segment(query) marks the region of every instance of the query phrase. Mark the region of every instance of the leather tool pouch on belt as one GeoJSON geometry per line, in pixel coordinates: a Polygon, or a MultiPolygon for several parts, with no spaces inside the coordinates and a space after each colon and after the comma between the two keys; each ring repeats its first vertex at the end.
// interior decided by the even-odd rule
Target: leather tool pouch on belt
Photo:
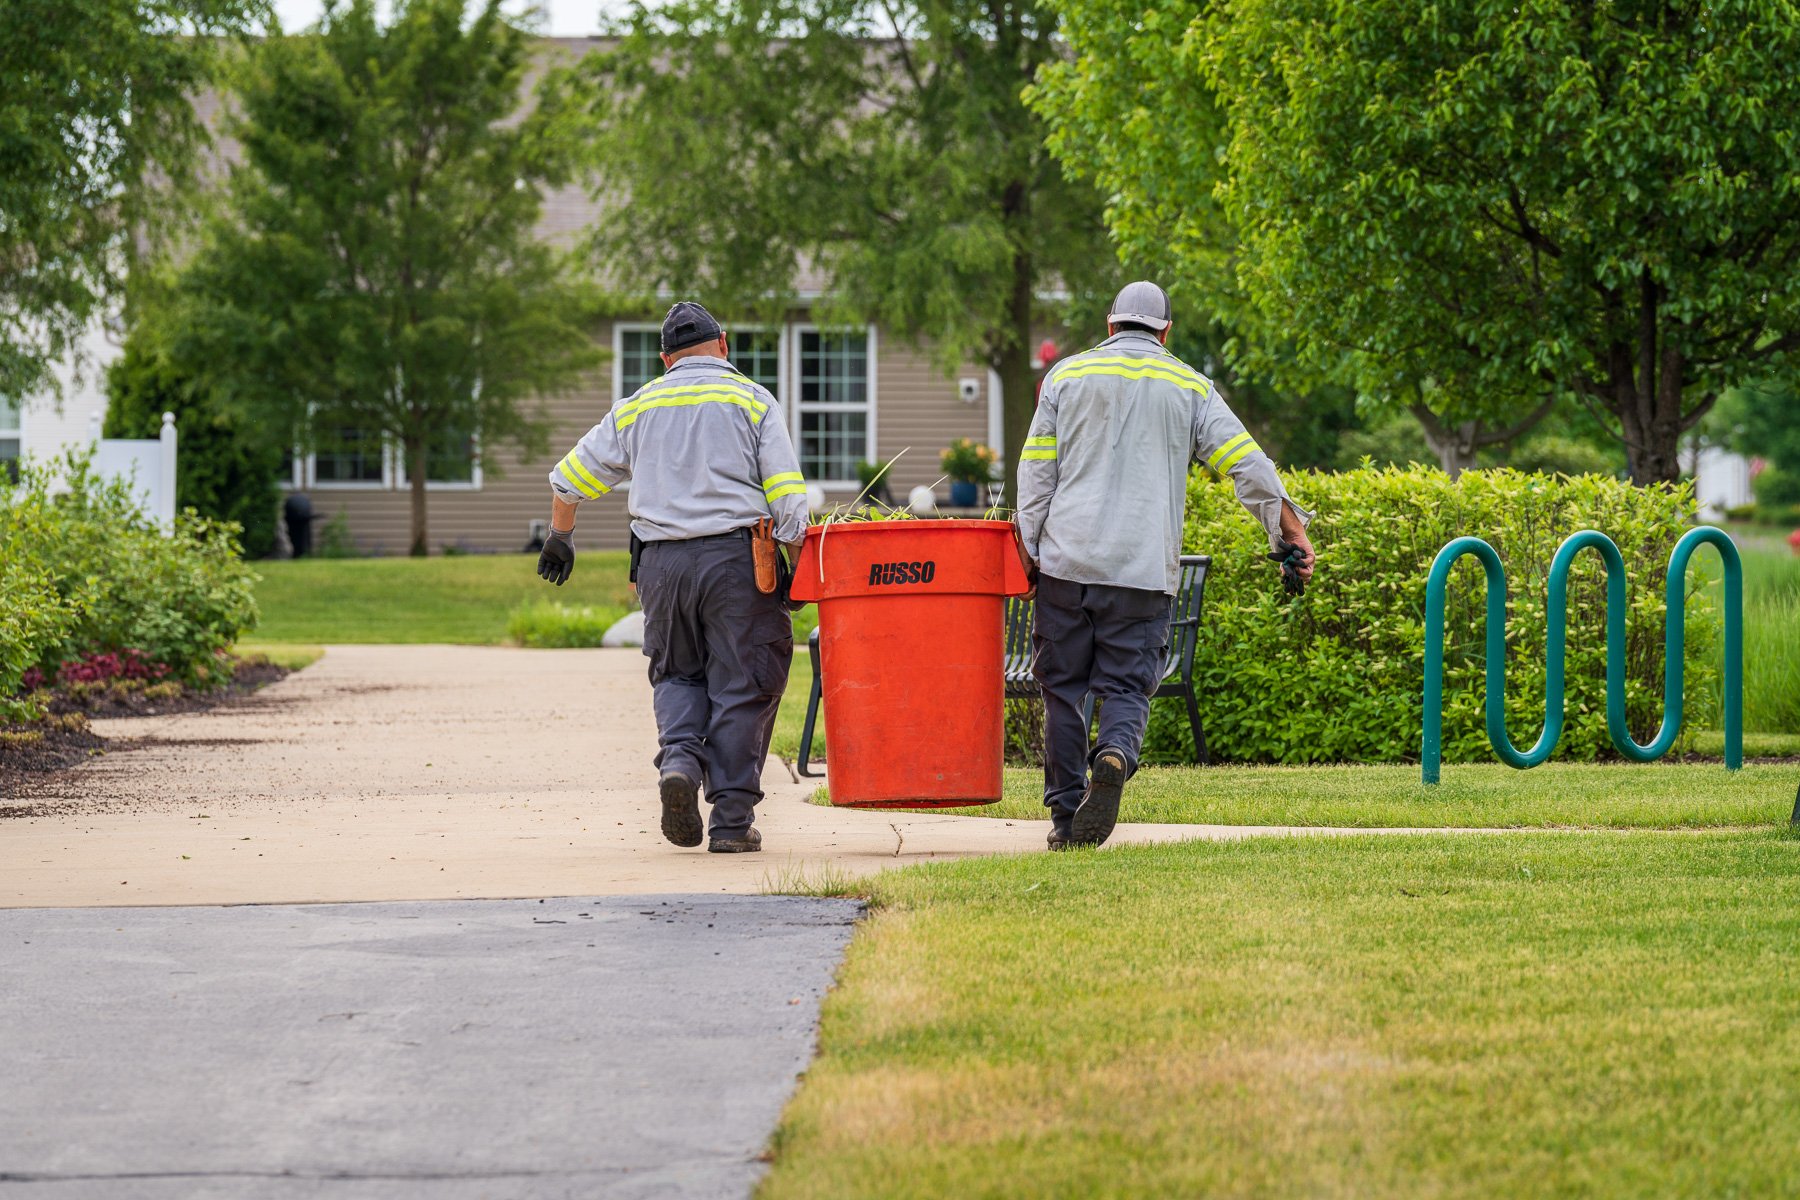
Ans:
{"type": "Polygon", "coordinates": [[[775,594],[778,586],[778,551],[773,533],[771,520],[764,518],[751,527],[751,543],[757,590],[764,595],[775,594]]]}

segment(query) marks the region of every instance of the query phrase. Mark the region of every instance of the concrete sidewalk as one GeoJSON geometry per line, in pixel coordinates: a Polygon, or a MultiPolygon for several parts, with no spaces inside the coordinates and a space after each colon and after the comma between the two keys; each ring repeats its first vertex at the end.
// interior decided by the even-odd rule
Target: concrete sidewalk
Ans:
{"type": "Polygon", "coordinates": [[[22,910],[0,913],[0,1062],[0,1196],[8,1200],[235,1200],[239,1198],[609,1200],[747,1197],[762,1171],[762,1149],[813,1048],[818,1008],[861,906],[852,901],[780,897],[667,896],[577,900],[197,908],[22,910]]]}
{"type": "MultiPolygon", "coordinates": [[[[337,646],[313,666],[233,707],[208,713],[97,722],[106,737],[134,742],[63,776],[56,791],[30,799],[33,814],[0,824],[0,907],[276,903],[677,893],[751,893],[827,869],[854,876],[906,863],[1006,852],[1043,852],[1047,823],[828,809],[805,802],[815,784],[794,782],[782,763],[770,761],[758,818],[767,849],[758,855],[722,856],[668,846],[658,832],[654,727],[643,657],[635,650],[525,650],[493,647],[337,646]]],[[[1240,827],[1124,825],[1114,842],[1241,837],[1277,831],[1240,827]]]]}

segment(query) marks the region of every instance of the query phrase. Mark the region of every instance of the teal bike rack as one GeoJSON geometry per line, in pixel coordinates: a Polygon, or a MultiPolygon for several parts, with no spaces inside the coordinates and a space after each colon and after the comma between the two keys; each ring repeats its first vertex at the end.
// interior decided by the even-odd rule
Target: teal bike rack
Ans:
{"type": "Polygon", "coordinates": [[[1504,707],[1506,577],[1497,551],[1481,538],[1462,537],[1449,542],[1434,559],[1427,585],[1422,781],[1434,785],[1440,778],[1443,692],[1443,653],[1447,581],[1454,564],[1471,554],[1483,564],[1486,580],[1485,720],[1489,743],[1502,762],[1517,769],[1530,769],[1548,760],[1560,739],[1565,719],[1566,613],[1569,568],[1578,553],[1590,547],[1600,552],[1607,569],[1606,687],[1608,732],[1615,747],[1627,758],[1645,763],[1662,757],[1672,746],[1682,726],[1685,635],[1685,580],[1691,557],[1704,543],[1715,546],[1725,567],[1724,725],[1726,767],[1734,771],[1742,766],[1742,570],[1738,551],[1727,534],[1716,527],[1690,529],[1677,543],[1671,555],[1666,583],[1664,720],[1648,746],[1636,743],[1627,728],[1625,694],[1626,601],[1624,567],[1620,550],[1606,534],[1590,529],[1572,534],[1556,551],[1550,570],[1546,615],[1548,623],[1544,729],[1531,749],[1520,752],[1509,738],[1504,707]]]}

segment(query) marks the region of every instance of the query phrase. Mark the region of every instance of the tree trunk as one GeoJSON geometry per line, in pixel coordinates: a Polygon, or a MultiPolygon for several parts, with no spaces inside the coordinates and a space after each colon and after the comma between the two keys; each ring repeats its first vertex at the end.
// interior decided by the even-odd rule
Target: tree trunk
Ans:
{"type": "Polygon", "coordinates": [[[1635,346],[1616,341],[1608,350],[1609,392],[1614,411],[1621,423],[1630,475],[1633,484],[1676,483],[1680,480],[1679,442],[1687,422],[1683,412],[1685,358],[1677,348],[1658,348],[1658,287],[1646,267],[1640,273],[1638,326],[1635,346]]]}
{"type": "Polygon", "coordinates": [[[410,496],[411,538],[410,555],[416,557],[429,556],[427,513],[427,459],[425,443],[422,435],[406,439],[405,448],[410,496]]]}
{"type": "Polygon", "coordinates": [[[1410,410],[1420,424],[1428,446],[1437,456],[1444,471],[1453,479],[1476,465],[1476,452],[1481,432],[1479,422],[1467,421],[1454,424],[1446,423],[1427,407],[1421,404],[1410,405],[1410,410]]]}
{"type": "Polygon", "coordinates": [[[1005,471],[1005,504],[1010,507],[1017,506],[1017,471],[1025,440],[1035,413],[1037,380],[1032,360],[1032,322],[1034,295],[1034,264],[1029,253],[1021,249],[1015,252],[1013,267],[1014,277],[1009,309],[1010,337],[1000,348],[993,364],[1003,387],[1003,445],[1001,449],[1005,471]]]}

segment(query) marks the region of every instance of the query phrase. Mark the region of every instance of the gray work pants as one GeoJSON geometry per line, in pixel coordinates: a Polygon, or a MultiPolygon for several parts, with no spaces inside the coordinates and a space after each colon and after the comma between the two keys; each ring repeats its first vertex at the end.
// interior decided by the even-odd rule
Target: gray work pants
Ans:
{"type": "Polygon", "coordinates": [[[719,537],[647,543],[640,559],[638,592],[646,617],[644,651],[648,658],[660,749],[655,761],[661,773],[680,772],[701,783],[712,808],[708,831],[713,838],[741,836],[752,824],[755,805],[762,799],[761,773],[793,655],[790,615],[776,597],[757,592],[748,536],[741,531],[719,537]]]}
{"type": "Polygon", "coordinates": [[[1091,759],[1083,703],[1091,691],[1100,705],[1098,734],[1092,753],[1111,747],[1125,756],[1128,775],[1137,768],[1149,714],[1149,698],[1159,685],[1170,634],[1172,598],[1163,592],[1104,585],[1087,585],[1040,575],[1035,605],[1033,636],[1035,676],[1040,685],[1045,708],[1045,804],[1058,827],[1066,830],[1085,793],[1091,759]]]}

